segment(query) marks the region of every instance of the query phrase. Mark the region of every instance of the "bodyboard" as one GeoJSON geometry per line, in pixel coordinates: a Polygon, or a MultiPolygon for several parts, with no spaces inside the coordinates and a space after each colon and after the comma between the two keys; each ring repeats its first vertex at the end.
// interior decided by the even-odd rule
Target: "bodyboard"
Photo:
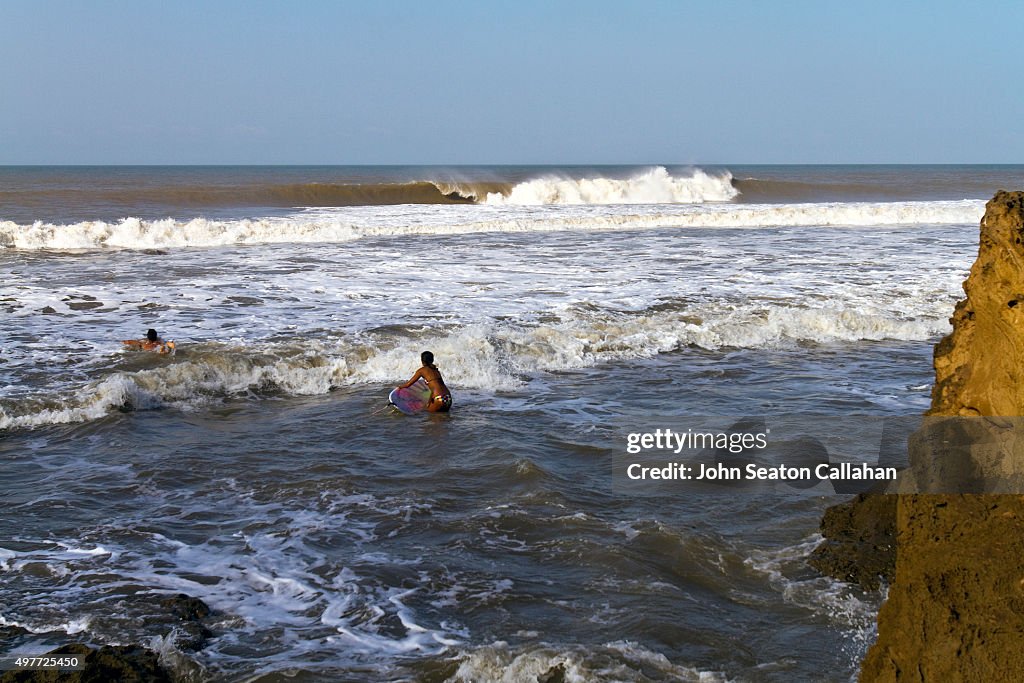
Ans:
{"type": "Polygon", "coordinates": [[[408,388],[397,388],[392,391],[389,396],[389,400],[390,404],[400,411],[406,414],[411,415],[423,411],[430,402],[431,390],[422,378],[408,388]]]}

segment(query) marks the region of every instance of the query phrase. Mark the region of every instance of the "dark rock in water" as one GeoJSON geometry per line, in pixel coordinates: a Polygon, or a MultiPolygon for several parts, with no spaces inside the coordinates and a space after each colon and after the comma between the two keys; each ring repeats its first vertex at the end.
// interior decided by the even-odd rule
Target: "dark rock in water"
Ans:
{"type": "Polygon", "coordinates": [[[200,599],[183,594],[179,594],[161,601],[161,606],[169,609],[172,615],[181,621],[173,629],[175,645],[181,650],[196,651],[202,649],[214,633],[201,621],[211,615],[211,609],[200,599]]]}
{"type": "Polygon", "coordinates": [[[0,628],[0,645],[8,646],[18,640],[27,635],[30,635],[30,632],[23,628],[18,626],[4,626],[0,628]]]}
{"type": "Polygon", "coordinates": [[[561,662],[544,673],[539,675],[537,679],[538,683],[566,683],[566,666],[561,662]]]}
{"type": "Polygon", "coordinates": [[[56,310],[49,306],[47,306],[42,309],[40,309],[40,312],[44,314],[56,314],[57,312],[56,310]]]}
{"type": "Polygon", "coordinates": [[[204,625],[200,623],[186,623],[175,629],[174,636],[174,643],[176,647],[183,651],[197,652],[205,647],[209,639],[213,637],[214,633],[204,625]]]}
{"type": "MultiPolygon", "coordinates": [[[[70,643],[49,651],[45,655],[78,655],[83,657],[84,669],[77,671],[10,671],[0,673],[0,683],[107,683],[111,682],[140,683],[171,683],[172,676],[160,663],[158,654],[140,646],[104,646],[97,649],[81,643],[70,643]]],[[[182,593],[159,601],[157,608],[158,625],[165,627],[179,649],[187,651],[198,651],[215,634],[201,622],[211,615],[211,609],[201,600],[182,593]]],[[[13,643],[30,633],[18,627],[0,627],[0,642],[7,640],[13,643]]]]}
{"type": "Polygon", "coordinates": [[[199,620],[208,617],[211,613],[210,608],[200,599],[181,593],[177,595],[166,599],[161,602],[161,605],[169,608],[174,615],[186,620],[199,620]]]}
{"type": "Polygon", "coordinates": [[[169,307],[165,305],[151,302],[147,302],[147,303],[139,305],[136,308],[141,311],[154,311],[167,310],[169,307]]]}
{"type": "Polygon", "coordinates": [[[66,305],[72,310],[88,310],[102,307],[104,304],[98,301],[84,301],[80,302],[70,302],[66,305]]]}
{"type": "Polygon", "coordinates": [[[822,573],[860,586],[866,590],[877,590],[882,582],[891,583],[895,575],[896,549],[896,526],[897,496],[882,494],[860,494],[848,502],[828,508],[822,520],[821,531],[826,540],[816,548],[808,562],[822,573]]]}
{"type": "Polygon", "coordinates": [[[157,653],[137,646],[104,646],[97,650],[81,643],[72,643],[44,653],[49,656],[78,655],[84,658],[84,669],[76,671],[8,671],[0,675],[0,683],[108,683],[112,682],[127,683],[171,683],[172,679],[168,671],[161,667],[157,653]]]}
{"type": "Polygon", "coordinates": [[[256,297],[244,296],[229,296],[225,300],[244,306],[259,305],[263,303],[263,300],[256,297]]]}

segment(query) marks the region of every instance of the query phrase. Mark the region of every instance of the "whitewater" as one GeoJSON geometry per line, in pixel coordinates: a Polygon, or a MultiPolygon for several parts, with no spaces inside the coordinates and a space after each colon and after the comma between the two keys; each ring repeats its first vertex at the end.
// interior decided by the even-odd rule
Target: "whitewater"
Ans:
{"type": "MultiPolygon", "coordinates": [[[[772,348],[802,344],[887,340],[924,341],[943,333],[966,266],[928,248],[909,250],[908,245],[948,241],[951,229],[941,223],[877,225],[750,226],[731,228],[667,225],[663,208],[644,219],[662,227],[608,230],[602,222],[573,216],[574,231],[460,229],[431,215],[412,232],[378,230],[354,240],[326,241],[287,218],[273,219],[291,230],[264,233],[273,241],[251,244],[223,236],[188,242],[188,229],[134,230],[132,240],[74,241],[77,250],[60,259],[54,245],[10,252],[15,276],[0,287],[0,304],[22,333],[6,342],[0,394],[0,428],[96,420],[120,409],[201,406],[233,396],[322,395],[338,387],[397,381],[424,343],[448,357],[446,375],[463,388],[510,391],[545,373],[651,357],[687,349],[772,348]],[[117,340],[136,337],[153,325],[179,345],[174,358],[157,359],[122,353],[117,340]],[[871,241],[871,258],[863,257],[864,240],[871,241]],[[300,232],[311,241],[294,241],[300,232]],[[110,251],[118,243],[129,251],[110,251]]],[[[860,206],[838,208],[870,223],[860,206]]],[[[603,208],[602,221],[614,221],[619,217],[603,208]]],[[[945,209],[929,206],[928,221],[945,209]]],[[[886,216],[908,216],[890,207],[886,216]]]]}
{"type": "MultiPolygon", "coordinates": [[[[344,242],[368,237],[578,230],[634,230],[663,227],[728,228],[796,226],[873,226],[970,223],[979,220],[984,208],[983,200],[898,201],[876,202],[865,201],[738,204],[732,202],[742,196],[728,170],[712,174],[696,168],[676,177],[660,166],[622,178],[575,178],[548,176],[508,184],[504,192],[482,192],[475,184],[433,181],[440,194],[456,194],[477,200],[474,205],[398,204],[372,204],[344,208],[310,207],[280,215],[216,220],[208,217],[143,219],[136,217],[56,223],[41,221],[22,223],[0,218],[0,248],[50,250],[210,247],[250,244],[321,242],[344,242]]],[[[409,194],[406,199],[413,202],[419,195],[409,194]]],[[[419,187],[423,181],[406,184],[419,187]]]]}

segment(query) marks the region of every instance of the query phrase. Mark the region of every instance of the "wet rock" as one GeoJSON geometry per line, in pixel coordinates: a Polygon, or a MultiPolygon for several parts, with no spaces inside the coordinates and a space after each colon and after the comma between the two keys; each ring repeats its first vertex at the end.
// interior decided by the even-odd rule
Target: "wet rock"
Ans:
{"type": "Polygon", "coordinates": [[[209,640],[215,635],[209,628],[200,623],[193,622],[180,625],[174,631],[174,643],[177,648],[183,651],[196,652],[203,649],[209,640]]]}
{"type": "Polygon", "coordinates": [[[44,314],[56,314],[57,312],[55,309],[49,306],[47,306],[41,309],[40,308],[40,312],[44,314]]]}
{"type": "Polygon", "coordinates": [[[566,683],[566,668],[564,663],[560,663],[537,677],[538,683],[566,683]]]}
{"type": "Polygon", "coordinates": [[[263,303],[261,299],[255,297],[245,296],[230,296],[225,299],[227,301],[244,306],[258,305],[263,303]]]}
{"type": "Polygon", "coordinates": [[[104,304],[98,301],[83,301],[79,302],[70,302],[66,305],[72,310],[88,310],[102,307],[104,304]]]}
{"type": "Polygon", "coordinates": [[[0,629],[0,645],[7,647],[10,647],[25,636],[30,634],[30,632],[23,628],[18,626],[2,626],[0,629]]]}
{"type": "Polygon", "coordinates": [[[860,586],[866,590],[877,590],[883,582],[889,585],[895,577],[897,496],[882,494],[861,494],[852,500],[828,509],[821,522],[821,532],[825,540],[811,555],[808,562],[822,573],[860,586]]]}
{"type": "Polygon", "coordinates": [[[171,675],[160,665],[157,653],[137,646],[106,646],[96,649],[80,643],[72,643],[49,651],[46,656],[77,655],[84,657],[84,669],[76,671],[8,671],[0,675],[0,683],[108,683],[112,682],[131,683],[171,683],[171,675]]]}
{"type": "Polygon", "coordinates": [[[161,606],[168,609],[171,615],[176,618],[179,623],[175,624],[172,631],[175,644],[179,649],[187,651],[197,651],[202,649],[214,634],[202,621],[211,615],[211,609],[200,599],[183,594],[179,594],[161,601],[161,606]]]}
{"type": "Polygon", "coordinates": [[[211,614],[210,608],[200,599],[181,593],[177,595],[161,601],[161,605],[170,609],[171,613],[182,619],[192,621],[204,619],[211,614]]]}

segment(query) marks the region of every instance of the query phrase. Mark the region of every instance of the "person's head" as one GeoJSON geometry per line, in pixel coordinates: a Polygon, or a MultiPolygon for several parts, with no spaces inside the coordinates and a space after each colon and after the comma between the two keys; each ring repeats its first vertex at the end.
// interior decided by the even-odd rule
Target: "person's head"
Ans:
{"type": "Polygon", "coordinates": [[[159,339],[159,335],[155,329],[150,328],[147,332],[146,337],[148,341],[154,342],[159,339]]]}
{"type": "Polygon", "coordinates": [[[433,365],[434,361],[434,355],[429,351],[425,351],[421,353],[421,362],[426,366],[433,365]]]}

